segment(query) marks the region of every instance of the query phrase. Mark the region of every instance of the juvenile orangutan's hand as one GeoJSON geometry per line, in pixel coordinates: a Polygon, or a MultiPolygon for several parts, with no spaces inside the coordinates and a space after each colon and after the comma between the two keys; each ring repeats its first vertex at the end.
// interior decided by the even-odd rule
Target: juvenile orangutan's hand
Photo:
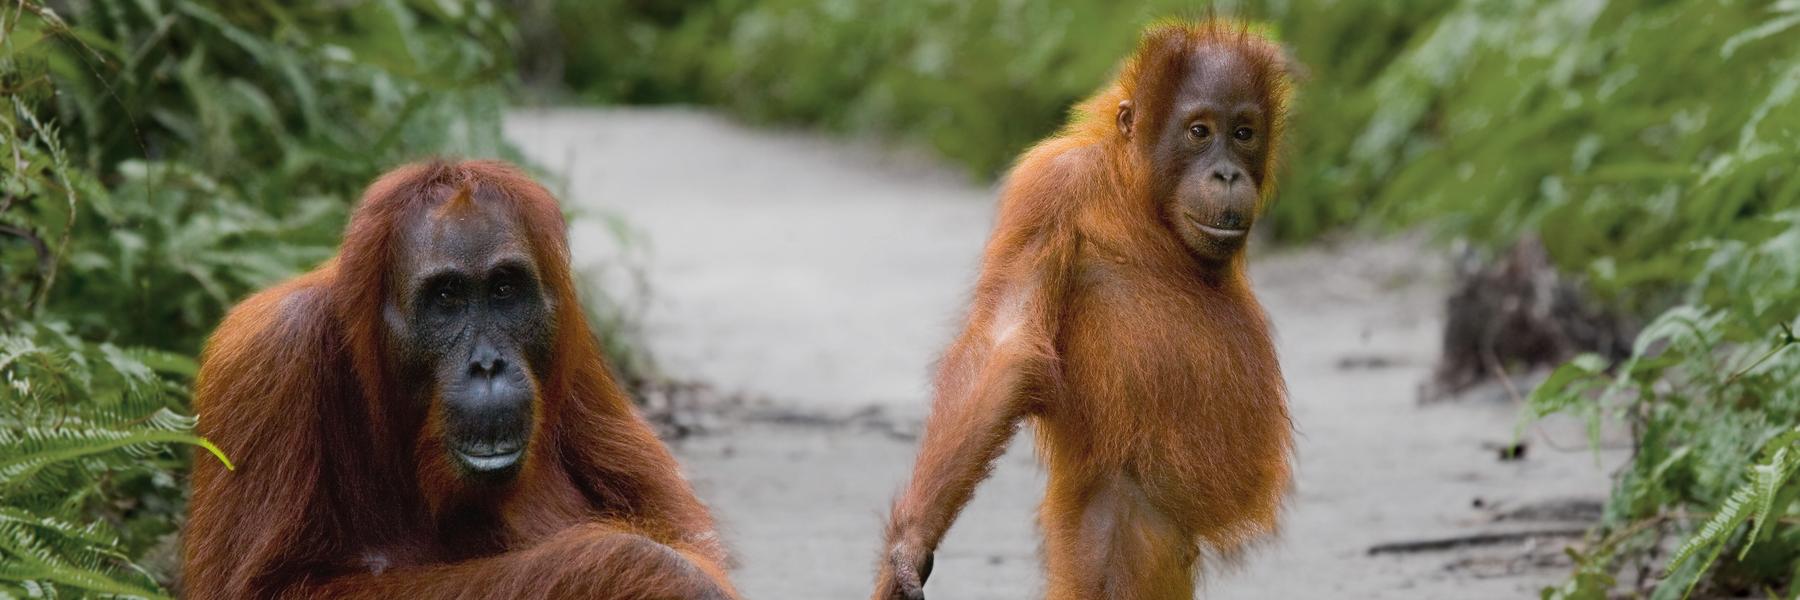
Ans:
{"type": "Polygon", "coordinates": [[[929,576],[933,566],[934,557],[933,553],[919,549],[909,544],[901,543],[895,545],[882,562],[877,578],[872,600],[924,600],[923,585],[929,576]]]}

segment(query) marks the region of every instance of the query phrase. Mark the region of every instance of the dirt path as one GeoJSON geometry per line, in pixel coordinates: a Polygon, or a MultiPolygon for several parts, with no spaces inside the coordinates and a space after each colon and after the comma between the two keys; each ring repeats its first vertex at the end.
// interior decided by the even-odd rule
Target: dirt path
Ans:
{"type": "MultiPolygon", "coordinates": [[[[645,316],[652,347],[668,371],[766,400],[754,410],[739,412],[675,447],[702,497],[714,507],[742,563],[735,576],[748,597],[761,599],[866,598],[883,510],[910,467],[917,424],[925,411],[928,366],[951,335],[991,219],[991,192],[926,163],[813,136],[749,130],[708,114],[678,110],[584,110],[522,111],[508,118],[508,133],[532,159],[567,177],[566,202],[616,213],[647,235],[652,296],[645,316]]],[[[1561,537],[1537,537],[1449,550],[1369,554],[1376,544],[1487,533],[1572,529],[1595,514],[1617,452],[1557,451],[1550,445],[1580,447],[1583,433],[1572,423],[1554,423],[1534,432],[1525,459],[1501,462],[1494,447],[1512,441],[1516,411],[1500,388],[1479,390],[1459,402],[1421,407],[1414,398],[1435,354],[1443,294],[1440,252],[1403,240],[1347,243],[1259,255],[1251,267],[1259,293],[1273,317],[1301,437],[1297,490],[1283,535],[1240,567],[1208,577],[1208,598],[1524,598],[1568,573],[1561,537]]],[[[933,600],[1030,597],[1041,589],[1033,513],[1044,481],[1026,438],[1017,441],[942,546],[928,593],[933,600]]],[[[609,253],[605,219],[579,218],[572,229],[578,265],[592,264],[609,253]]]]}

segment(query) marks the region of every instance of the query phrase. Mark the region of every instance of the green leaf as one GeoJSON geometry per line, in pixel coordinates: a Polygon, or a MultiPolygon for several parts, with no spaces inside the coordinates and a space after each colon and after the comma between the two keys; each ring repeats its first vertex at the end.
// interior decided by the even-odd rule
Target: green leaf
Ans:
{"type": "Polygon", "coordinates": [[[0,431],[0,446],[13,447],[23,451],[0,460],[0,491],[15,484],[49,465],[137,445],[169,443],[189,444],[204,448],[229,468],[235,468],[220,449],[210,441],[195,435],[170,431],[130,431],[103,429],[72,430],[51,430],[28,428],[20,439],[0,431]]]}

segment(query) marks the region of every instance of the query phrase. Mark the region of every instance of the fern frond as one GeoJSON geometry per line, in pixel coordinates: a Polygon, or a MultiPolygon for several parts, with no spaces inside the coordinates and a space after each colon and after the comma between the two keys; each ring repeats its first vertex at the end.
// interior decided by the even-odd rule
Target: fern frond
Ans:
{"type": "Polygon", "coordinates": [[[47,465],[143,444],[180,443],[193,445],[205,448],[229,468],[233,465],[220,449],[209,441],[196,435],[174,431],[91,429],[47,429],[33,427],[20,432],[0,431],[0,448],[16,449],[20,451],[0,461],[0,491],[20,480],[28,477],[47,465]]]}
{"type": "Polygon", "coordinates": [[[1730,542],[1730,537],[1747,522],[1755,520],[1750,532],[1744,539],[1737,557],[1744,558],[1763,534],[1765,525],[1773,518],[1777,498],[1781,497],[1782,489],[1800,467],[1800,426],[1773,439],[1766,446],[1765,459],[1750,468],[1749,479],[1734,489],[1709,520],[1679,546],[1665,568],[1665,577],[1674,575],[1677,569],[1704,550],[1706,559],[1693,572],[1695,577],[1686,583],[1683,599],[1689,596],[1701,579],[1700,575],[1708,571],[1730,542]]]}
{"type": "MultiPolygon", "coordinates": [[[[1703,549],[1708,548],[1705,559],[1695,573],[1704,573],[1711,567],[1725,547],[1729,536],[1750,517],[1750,505],[1755,502],[1756,487],[1746,484],[1735,489],[1714,514],[1703,526],[1680,545],[1665,569],[1665,576],[1672,576],[1676,569],[1703,549]]],[[[1687,598],[1701,579],[1697,575],[1686,584],[1682,598],[1687,598]]]]}
{"type": "MultiPolygon", "coordinates": [[[[118,598],[152,600],[169,598],[148,588],[130,585],[102,575],[94,571],[59,565],[50,565],[20,562],[0,562],[0,581],[15,581],[23,583],[49,582],[86,590],[112,595],[118,598]]],[[[54,592],[45,595],[54,597],[54,592]]]]}
{"type": "Polygon", "coordinates": [[[1753,545],[1763,539],[1764,532],[1773,531],[1764,527],[1773,516],[1777,498],[1781,497],[1781,489],[1795,473],[1796,467],[1800,467],[1800,449],[1795,448],[1796,440],[1800,440],[1800,428],[1785,434],[1772,441],[1770,446],[1776,449],[1768,461],[1751,467],[1751,483],[1756,489],[1757,507],[1754,515],[1752,529],[1739,554],[1739,560],[1745,558],[1753,545]]]}

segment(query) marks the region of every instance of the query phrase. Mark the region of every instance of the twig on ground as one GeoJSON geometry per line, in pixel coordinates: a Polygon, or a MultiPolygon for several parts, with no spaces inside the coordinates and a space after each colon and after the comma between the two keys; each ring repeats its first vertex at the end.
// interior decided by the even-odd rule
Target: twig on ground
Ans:
{"type": "Polygon", "coordinates": [[[1502,544],[1547,537],[1582,537],[1590,530],[1586,527],[1574,528],[1546,529],[1503,532],[1485,532],[1461,536],[1420,540],[1410,540],[1384,543],[1371,546],[1367,551],[1367,555],[1396,554],[1441,551],[1450,550],[1463,547],[1502,544]]]}

